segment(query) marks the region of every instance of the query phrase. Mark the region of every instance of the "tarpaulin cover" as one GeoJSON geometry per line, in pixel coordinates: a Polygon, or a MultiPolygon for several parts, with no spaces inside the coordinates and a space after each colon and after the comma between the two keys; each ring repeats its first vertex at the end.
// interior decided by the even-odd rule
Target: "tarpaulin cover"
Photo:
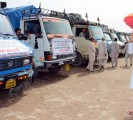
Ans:
{"type": "Polygon", "coordinates": [[[20,20],[22,17],[22,12],[23,10],[36,8],[36,7],[32,5],[27,5],[29,6],[24,6],[13,8],[9,8],[5,9],[5,11],[7,14],[12,24],[14,29],[17,28],[21,27],[20,26],[20,20]]]}

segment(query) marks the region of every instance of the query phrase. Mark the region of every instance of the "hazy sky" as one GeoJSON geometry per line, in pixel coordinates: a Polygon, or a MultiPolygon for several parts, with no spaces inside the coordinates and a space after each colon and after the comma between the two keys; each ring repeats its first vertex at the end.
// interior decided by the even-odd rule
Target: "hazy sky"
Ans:
{"type": "Polygon", "coordinates": [[[106,24],[107,25],[111,28],[121,31],[131,32],[133,30],[127,26],[123,21],[124,17],[131,13],[133,13],[133,1],[131,0],[4,0],[2,1],[6,1],[8,5],[8,7],[15,7],[19,6],[32,4],[36,6],[36,7],[39,6],[39,2],[41,1],[43,9],[44,8],[54,10],[63,11],[65,7],[66,13],[70,12],[79,13],[83,16],[84,19],[86,12],[88,13],[88,17],[90,21],[94,21],[97,22],[97,18],[99,17],[100,19],[100,23],[106,24]]]}

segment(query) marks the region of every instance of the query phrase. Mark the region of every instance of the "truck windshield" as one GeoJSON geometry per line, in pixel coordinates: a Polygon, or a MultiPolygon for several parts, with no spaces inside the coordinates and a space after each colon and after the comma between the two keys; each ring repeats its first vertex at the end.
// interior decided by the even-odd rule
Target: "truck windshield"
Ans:
{"type": "Polygon", "coordinates": [[[0,34],[14,35],[14,33],[12,29],[11,25],[8,19],[5,15],[1,14],[0,15],[0,34]]]}
{"type": "Polygon", "coordinates": [[[43,18],[43,23],[45,28],[46,34],[58,34],[69,35],[73,35],[72,32],[69,22],[65,20],[56,19],[52,18],[43,18]]]}
{"type": "Polygon", "coordinates": [[[126,42],[126,40],[124,36],[125,35],[120,35],[120,41],[125,42],[126,42]]]}
{"type": "Polygon", "coordinates": [[[96,26],[90,26],[90,30],[92,34],[92,37],[96,40],[101,40],[104,36],[103,32],[101,28],[96,26]]]}
{"type": "Polygon", "coordinates": [[[112,41],[112,40],[109,34],[108,33],[104,33],[105,40],[108,41],[112,41]]]}
{"type": "Polygon", "coordinates": [[[111,34],[113,41],[115,37],[116,38],[118,39],[117,35],[115,34],[117,33],[111,33],[111,34]]]}

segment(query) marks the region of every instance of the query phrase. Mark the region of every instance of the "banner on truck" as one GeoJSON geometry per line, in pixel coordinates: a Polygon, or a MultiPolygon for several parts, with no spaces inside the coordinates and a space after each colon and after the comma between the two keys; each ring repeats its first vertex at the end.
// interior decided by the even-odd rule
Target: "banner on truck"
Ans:
{"type": "Polygon", "coordinates": [[[10,40],[12,39],[8,40],[0,40],[0,58],[4,58],[9,57],[18,56],[29,55],[30,53],[30,49],[26,46],[20,42],[16,40],[10,40]]]}
{"type": "Polygon", "coordinates": [[[52,40],[52,47],[53,55],[60,55],[73,54],[74,50],[73,52],[73,48],[72,39],[60,38],[55,38],[53,39],[52,40]]]}

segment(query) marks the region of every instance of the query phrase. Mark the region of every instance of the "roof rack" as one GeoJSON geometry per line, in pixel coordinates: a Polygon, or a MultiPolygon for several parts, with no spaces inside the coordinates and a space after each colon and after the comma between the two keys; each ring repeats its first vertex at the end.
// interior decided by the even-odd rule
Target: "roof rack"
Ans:
{"type": "Polygon", "coordinates": [[[40,16],[46,16],[53,17],[62,18],[66,19],[66,13],[55,11],[47,9],[39,8],[34,8],[30,9],[27,9],[22,11],[22,19],[29,19],[34,17],[37,18],[40,16]]]}

